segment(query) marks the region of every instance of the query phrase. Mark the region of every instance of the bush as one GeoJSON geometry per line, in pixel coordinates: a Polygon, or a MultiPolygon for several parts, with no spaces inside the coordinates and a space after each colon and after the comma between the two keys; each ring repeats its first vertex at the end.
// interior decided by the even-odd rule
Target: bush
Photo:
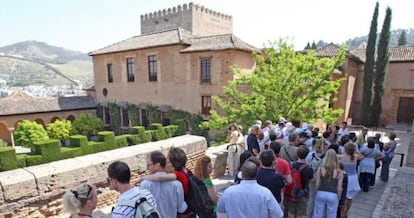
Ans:
{"type": "Polygon", "coordinates": [[[127,135],[122,135],[118,136],[115,136],[116,146],[117,147],[127,147],[128,145],[128,141],[127,139],[131,136],[127,135]]]}
{"type": "Polygon", "coordinates": [[[18,168],[17,167],[17,163],[15,150],[14,148],[6,147],[0,147],[0,171],[4,171],[14,169],[18,168]]]}
{"type": "Polygon", "coordinates": [[[8,147],[8,146],[7,142],[6,142],[2,139],[0,139],[0,147],[8,147]]]}
{"type": "Polygon", "coordinates": [[[155,140],[162,140],[168,138],[166,133],[163,127],[160,123],[152,123],[151,126],[153,130],[153,135],[154,133],[155,140]]]}
{"type": "Polygon", "coordinates": [[[51,139],[41,142],[36,142],[33,147],[33,148],[36,152],[34,153],[38,155],[40,150],[40,154],[45,158],[43,159],[47,162],[58,160],[61,158],[60,155],[60,149],[61,145],[59,140],[55,139],[51,139]]]}
{"type": "Polygon", "coordinates": [[[171,137],[175,136],[176,130],[177,132],[178,126],[176,125],[169,125],[164,127],[163,127],[167,135],[167,138],[171,138],[171,137]]]}
{"type": "Polygon", "coordinates": [[[70,147],[81,147],[85,145],[87,145],[88,141],[86,136],[82,135],[74,135],[69,137],[70,143],[70,147]]]}
{"type": "Polygon", "coordinates": [[[48,125],[47,130],[47,131],[49,138],[61,140],[67,139],[69,137],[72,130],[72,124],[70,121],[66,120],[56,120],[55,122],[48,125]]]}
{"type": "Polygon", "coordinates": [[[132,126],[131,132],[134,133],[138,134],[138,135],[140,139],[139,143],[143,143],[150,142],[152,139],[152,130],[144,130],[146,129],[142,126],[134,126],[133,128],[132,126]]]}
{"type": "Polygon", "coordinates": [[[49,138],[46,131],[43,127],[43,126],[35,122],[34,122],[27,120],[23,120],[19,125],[15,131],[14,134],[14,139],[16,144],[19,145],[23,146],[30,147],[36,142],[47,140],[49,139],[49,138]]]}
{"type": "Polygon", "coordinates": [[[102,120],[94,116],[93,116],[86,114],[81,114],[73,123],[73,128],[75,133],[88,136],[95,135],[100,131],[103,129],[103,124],[102,120]]]}
{"type": "Polygon", "coordinates": [[[104,142],[105,142],[105,150],[109,150],[115,148],[116,146],[115,137],[114,132],[110,131],[103,131],[98,133],[98,137],[99,141],[104,142]]]}
{"type": "Polygon", "coordinates": [[[16,160],[17,168],[21,168],[26,167],[26,154],[17,154],[16,156],[16,160]]]}
{"type": "Polygon", "coordinates": [[[29,166],[39,165],[48,162],[42,157],[44,156],[40,155],[28,154],[30,155],[26,155],[26,165],[29,166]]]}
{"type": "Polygon", "coordinates": [[[61,150],[61,159],[73,158],[74,157],[80,156],[82,155],[81,152],[81,148],[79,147],[62,147],[61,150]]]}

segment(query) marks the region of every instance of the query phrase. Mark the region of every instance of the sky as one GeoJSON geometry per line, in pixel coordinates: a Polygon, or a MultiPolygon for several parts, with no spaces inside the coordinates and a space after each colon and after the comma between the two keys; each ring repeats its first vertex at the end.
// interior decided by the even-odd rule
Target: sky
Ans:
{"type": "MultiPolygon", "coordinates": [[[[172,0],[2,0],[0,8],[0,47],[22,41],[31,40],[41,41],[56,46],[84,52],[90,52],[140,34],[140,15],[184,4],[192,1],[172,0]]],[[[296,49],[301,49],[309,42],[322,40],[327,42],[342,43],[351,38],[368,34],[373,12],[376,0],[232,0],[194,0],[193,2],[213,10],[233,16],[233,33],[244,41],[257,47],[262,47],[269,42],[284,38],[294,45],[296,49]]],[[[413,0],[379,0],[380,6],[378,24],[378,32],[381,29],[386,7],[390,6],[393,11],[391,29],[414,28],[413,0]]]]}

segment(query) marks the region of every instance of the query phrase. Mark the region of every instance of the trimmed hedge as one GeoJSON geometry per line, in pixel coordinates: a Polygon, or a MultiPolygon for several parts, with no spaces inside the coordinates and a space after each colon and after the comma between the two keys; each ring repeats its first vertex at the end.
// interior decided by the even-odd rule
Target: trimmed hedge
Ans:
{"type": "Polygon", "coordinates": [[[16,157],[17,163],[16,161],[17,165],[17,168],[21,168],[26,167],[26,154],[17,154],[16,157]]]}
{"type": "Polygon", "coordinates": [[[60,152],[61,144],[60,140],[54,139],[50,139],[42,142],[38,142],[34,143],[33,147],[35,151],[40,151],[41,156],[43,157],[46,162],[49,162],[59,160],[61,159],[60,155],[61,151],[60,152]]]}
{"type": "Polygon", "coordinates": [[[167,138],[171,138],[171,137],[175,136],[176,132],[178,128],[178,126],[176,125],[170,125],[163,127],[164,128],[167,135],[167,138]]]}
{"type": "Polygon", "coordinates": [[[119,136],[115,136],[115,143],[117,148],[123,147],[127,147],[128,145],[128,143],[127,138],[131,136],[127,135],[121,135],[119,136]]]}
{"type": "Polygon", "coordinates": [[[14,169],[18,168],[17,167],[17,163],[15,150],[14,148],[6,147],[0,147],[0,171],[4,171],[14,169]]]}
{"type": "Polygon", "coordinates": [[[47,163],[47,161],[45,161],[45,157],[44,159],[42,155],[27,154],[26,157],[26,166],[41,165],[39,164],[47,163]]]}
{"type": "Polygon", "coordinates": [[[154,132],[155,141],[156,140],[163,140],[167,138],[167,135],[162,125],[163,124],[157,123],[152,123],[151,126],[154,132]]]}
{"type": "Polygon", "coordinates": [[[79,147],[62,147],[61,150],[61,159],[73,158],[74,157],[80,156],[82,155],[81,148],[79,147]]]}
{"type": "Polygon", "coordinates": [[[70,143],[70,147],[81,147],[85,145],[87,145],[88,141],[87,137],[83,135],[74,135],[69,137],[70,143]]]}

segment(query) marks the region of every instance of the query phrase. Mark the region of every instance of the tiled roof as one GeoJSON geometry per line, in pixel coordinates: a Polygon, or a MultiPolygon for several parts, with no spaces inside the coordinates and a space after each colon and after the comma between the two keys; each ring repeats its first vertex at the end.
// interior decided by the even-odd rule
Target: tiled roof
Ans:
{"type": "Polygon", "coordinates": [[[196,37],[188,31],[181,28],[176,28],[174,29],[166,30],[164,31],[147,34],[136,36],[133,37],[114,44],[101,49],[96,50],[89,53],[90,56],[96,55],[110,53],[133,50],[152,47],[170,45],[182,43],[184,44],[188,44],[190,39],[196,37]]]}
{"type": "Polygon", "coordinates": [[[232,34],[227,34],[223,35],[218,35],[202,37],[192,38],[190,46],[186,48],[181,50],[181,52],[186,52],[207,51],[216,51],[220,50],[233,49],[246,51],[251,52],[253,51],[260,52],[257,48],[246,43],[232,34]]]}
{"type": "MultiPolygon", "coordinates": [[[[389,61],[392,62],[399,62],[414,61],[414,46],[398,46],[396,47],[390,47],[389,50],[390,57],[389,61]]],[[[365,62],[366,58],[366,50],[364,49],[355,49],[350,51],[357,56],[363,61],[365,62]]]]}
{"type": "Polygon", "coordinates": [[[338,55],[339,47],[336,45],[332,43],[329,44],[317,49],[316,50],[315,52],[316,56],[323,57],[333,57],[338,55]]]}
{"type": "Polygon", "coordinates": [[[29,96],[26,92],[22,91],[17,91],[10,96],[0,99],[0,116],[5,115],[22,114],[43,112],[58,111],[76,110],[83,109],[92,109],[96,107],[96,105],[92,97],[88,96],[61,97],[48,97],[40,98],[29,96]]]}
{"type": "Polygon", "coordinates": [[[118,52],[135,50],[139,49],[162,46],[177,44],[184,44],[190,46],[180,51],[183,52],[208,51],[213,51],[230,49],[234,49],[248,51],[259,51],[258,49],[248,44],[231,34],[200,37],[192,34],[188,31],[181,28],[176,28],[170,30],[137,36],[125,40],[106,47],[89,53],[90,56],[97,55],[118,52]]]}

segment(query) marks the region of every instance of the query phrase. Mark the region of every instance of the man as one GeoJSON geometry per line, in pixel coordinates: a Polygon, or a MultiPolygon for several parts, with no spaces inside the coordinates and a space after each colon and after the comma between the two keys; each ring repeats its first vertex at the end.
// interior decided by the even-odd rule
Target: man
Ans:
{"type": "Polygon", "coordinates": [[[361,129],[361,133],[358,135],[356,143],[357,143],[359,147],[360,147],[366,143],[366,139],[368,131],[368,128],[364,127],[361,129]]]}
{"type": "Polygon", "coordinates": [[[257,138],[257,136],[260,130],[260,126],[256,124],[251,127],[251,133],[248,135],[247,140],[247,146],[249,151],[252,152],[253,155],[257,156],[260,152],[260,147],[257,138]]]}
{"type": "Polygon", "coordinates": [[[257,183],[256,178],[258,164],[255,162],[256,158],[252,157],[245,161],[241,169],[242,173],[242,180],[239,185],[231,186],[225,190],[218,204],[217,212],[222,213],[227,213],[227,217],[247,218],[258,217],[283,218],[283,213],[278,203],[270,191],[257,183]]]}
{"type": "Polygon", "coordinates": [[[276,157],[275,160],[277,164],[276,164],[275,168],[276,172],[280,173],[285,179],[286,182],[288,183],[292,183],[292,179],[290,165],[285,159],[281,158],[280,157],[280,149],[281,149],[283,145],[276,141],[270,143],[270,148],[274,153],[276,157]]]}
{"type": "MultiPolygon", "coordinates": [[[[149,190],[154,196],[158,205],[158,210],[161,216],[167,218],[173,218],[177,217],[177,213],[183,213],[187,209],[187,205],[184,200],[184,196],[183,189],[181,183],[176,180],[170,181],[159,182],[146,180],[143,180],[140,187],[149,190]]],[[[149,155],[146,160],[147,164],[147,169],[150,174],[158,175],[159,176],[166,175],[165,166],[166,168],[166,158],[164,154],[159,151],[152,151],[149,155]]]]}
{"type": "Polygon", "coordinates": [[[257,174],[257,183],[269,189],[270,190],[277,201],[279,204],[281,201],[281,191],[284,186],[285,186],[285,182],[283,176],[277,172],[275,171],[274,167],[277,163],[275,160],[275,155],[273,151],[271,150],[266,150],[260,153],[260,160],[263,166],[259,168],[257,174]]]}
{"type": "MultiPolygon", "coordinates": [[[[118,203],[125,201],[138,201],[142,198],[145,198],[152,207],[157,208],[156,201],[154,197],[149,191],[145,189],[141,189],[137,187],[133,187],[130,183],[131,172],[130,169],[126,163],[119,161],[115,161],[109,165],[108,170],[107,168],[108,177],[107,179],[110,184],[111,188],[117,191],[121,194],[118,199],[118,203]]],[[[129,206],[121,205],[117,205],[112,212],[112,218],[118,218],[133,217],[135,213],[135,208],[129,206]]]]}
{"type": "Polygon", "coordinates": [[[289,142],[288,146],[284,145],[282,147],[280,153],[280,157],[284,159],[289,162],[289,163],[297,160],[297,152],[298,146],[297,148],[298,142],[298,136],[295,133],[289,134],[288,138],[289,142]]]}
{"type": "Polygon", "coordinates": [[[343,123],[342,121],[342,126],[338,131],[338,136],[337,141],[339,142],[341,141],[341,137],[345,135],[349,135],[350,132],[349,131],[347,127],[347,123],[345,120],[343,123]]]}

